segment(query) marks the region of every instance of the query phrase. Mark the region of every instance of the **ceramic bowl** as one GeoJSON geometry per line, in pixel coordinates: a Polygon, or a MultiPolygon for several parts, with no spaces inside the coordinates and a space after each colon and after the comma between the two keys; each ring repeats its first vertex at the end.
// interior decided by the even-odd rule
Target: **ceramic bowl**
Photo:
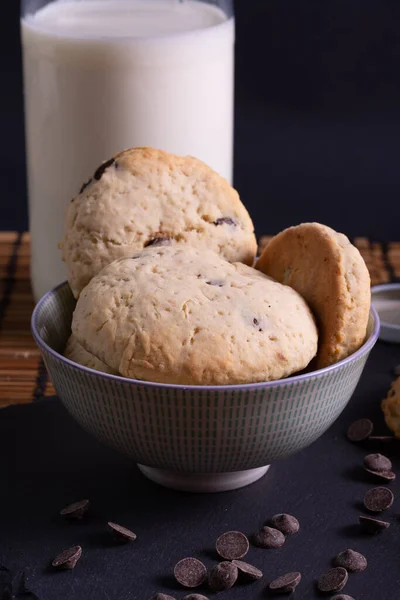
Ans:
{"type": "Polygon", "coordinates": [[[326,431],[347,405],[359,380],[369,354],[377,339],[379,331],[379,319],[375,310],[371,311],[365,343],[356,353],[332,366],[313,372],[265,383],[226,386],[188,386],[153,383],[105,374],[79,365],[63,357],[62,353],[70,333],[75,301],[68,285],[64,283],[45,295],[35,308],[32,318],[32,331],[59,397],[69,412],[84,429],[106,444],[130,457],[147,477],[160,484],[177,489],[208,492],[230,490],[252,483],[265,474],[271,462],[297,452],[313,442],[326,431]]]}

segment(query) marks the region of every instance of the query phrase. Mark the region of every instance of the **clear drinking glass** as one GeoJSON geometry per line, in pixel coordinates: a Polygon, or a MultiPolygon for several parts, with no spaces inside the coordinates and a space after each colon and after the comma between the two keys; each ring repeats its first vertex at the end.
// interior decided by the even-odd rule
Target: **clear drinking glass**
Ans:
{"type": "Polygon", "coordinates": [[[22,33],[31,250],[31,277],[36,300],[66,277],[57,245],[61,238],[66,205],[100,163],[122,149],[135,146],[150,146],[181,155],[189,154],[200,158],[230,181],[232,177],[233,132],[234,36],[233,1],[228,0],[22,0],[22,33]]]}

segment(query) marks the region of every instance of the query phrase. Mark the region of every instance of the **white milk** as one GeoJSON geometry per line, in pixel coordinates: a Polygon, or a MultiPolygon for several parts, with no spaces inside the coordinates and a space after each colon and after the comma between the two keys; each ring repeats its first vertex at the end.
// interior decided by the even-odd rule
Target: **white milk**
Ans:
{"type": "Polygon", "coordinates": [[[233,120],[233,61],[234,21],[214,6],[191,0],[59,0],[22,20],[22,35],[24,62],[26,129],[29,189],[30,227],[32,235],[32,280],[36,300],[66,276],[57,246],[61,236],[66,205],[101,162],[122,149],[135,146],[153,146],[181,155],[191,154],[203,160],[230,181],[232,173],[233,120]]]}

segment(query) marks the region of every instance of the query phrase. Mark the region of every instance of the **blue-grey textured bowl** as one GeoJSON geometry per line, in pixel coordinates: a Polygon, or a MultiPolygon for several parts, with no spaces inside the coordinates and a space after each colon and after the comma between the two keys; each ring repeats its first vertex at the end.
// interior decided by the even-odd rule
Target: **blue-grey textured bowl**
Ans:
{"type": "Polygon", "coordinates": [[[372,308],[365,344],[351,356],[332,366],[317,371],[267,383],[212,387],[169,385],[141,381],[105,374],[79,365],[62,356],[69,334],[75,302],[68,284],[64,283],[45,295],[36,306],[32,318],[32,330],[59,397],[70,413],[86,430],[105,443],[130,457],[149,478],[166,486],[194,491],[218,491],[237,488],[255,481],[265,473],[271,462],[300,450],[315,441],[335,420],[346,406],[358,382],[369,354],[379,335],[379,318],[372,308]]]}

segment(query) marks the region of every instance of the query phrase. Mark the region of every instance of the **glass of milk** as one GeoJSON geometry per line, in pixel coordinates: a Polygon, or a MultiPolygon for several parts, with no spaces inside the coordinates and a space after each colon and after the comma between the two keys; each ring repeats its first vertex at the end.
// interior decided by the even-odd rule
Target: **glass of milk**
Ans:
{"type": "Polygon", "coordinates": [[[57,245],[62,235],[65,208],[100,163],[122,149],[135,146],[150,146],[181,155],[192,155],[206,162],[229,181],[232,177],[234,53],[234,21],[232,0],[23,0],[21,21],[24,71],[26,137],[31,245],[31,276],[35,299],[66,278],[57,245]]]}

